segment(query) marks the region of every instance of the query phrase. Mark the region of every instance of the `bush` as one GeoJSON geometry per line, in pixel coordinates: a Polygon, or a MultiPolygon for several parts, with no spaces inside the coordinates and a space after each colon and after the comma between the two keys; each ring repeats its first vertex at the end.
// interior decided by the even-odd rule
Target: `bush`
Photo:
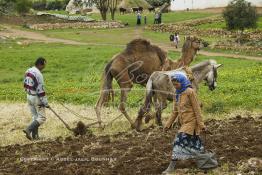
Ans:
{"type": "Polygon", "coordinates": [[[36,10],[46,10],[46,4],[47,4],[46,0],[42,0],[40,1],[35,1],[32,6],[33,9],[36,10]]]}
{"type": "Polygon", "coordinates": [[[16,2],[16,11],[20,14],[25,14],[29,12],[32,6],[32,2],[29,0],[19,0],[17,1],[16,2]]]}
{"type": "Polygon", "coordinates": [[[225,9],[223,13],[223,16],[226,22],[227,28],[230,30],[239,30],[243,31],[246,28],[253,28],[257,27],[257,25],[258,15],[255,7],[251,5],[251,3],[244,0],[232,0],[225,9]]]}
{"type": "Polygon", "coordinates": [[[64,6],[62,1],[56,0],[54,1],[49,1],[46,6],[46,10],[62,10],[64,6]]]}

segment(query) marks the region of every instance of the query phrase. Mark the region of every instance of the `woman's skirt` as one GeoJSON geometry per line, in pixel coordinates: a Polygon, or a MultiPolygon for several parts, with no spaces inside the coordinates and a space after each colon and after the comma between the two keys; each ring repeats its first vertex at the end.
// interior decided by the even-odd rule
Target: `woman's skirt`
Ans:
{"type": "Polygon", "coordinates": [[[202,153],[204,150],[204,146],[203,148],[202,142],[199,136],[197,135],[191,135],[181,132],[182,133],[178,133],[174,141],[172,156],[172,160],[179,160],[194,159],[195,157],[195,153],[202,153]]]}

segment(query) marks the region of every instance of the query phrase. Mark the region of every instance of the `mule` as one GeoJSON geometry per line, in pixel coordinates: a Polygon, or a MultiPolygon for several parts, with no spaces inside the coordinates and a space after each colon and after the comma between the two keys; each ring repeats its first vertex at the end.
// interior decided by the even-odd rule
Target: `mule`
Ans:
{"type": "MultiPolygon", "coordinates": [[[[192,82],[192,88],[197,92],[200,83],[204,80],[208,86],[211,91],[215,89],[217,85],[217,69],[223,64],[219,64],[214,60],[207,60],[209,61],[204,61],[195,65],[190,68],[191,70],[186,69],[182,68],[176,70],[168,71],[157,71],[152,74],[149,79],[146,86],[146,93],[145,100],[143,105],[140,109],[135,123],[136,130],[139,131],[141,130],[142,119],[150,110],[153,102],[156,113],[156,121],[159,126],[162,126],[162,122],[161,117],[162,112],[167,106],[167,100],[172,101],[175,94],[175,89],[172,83],[170,76],[177,71],[184,72],[188,77],[191,73],[193,75],[192,82]]],[[[147,115],[146,121],[148,122],[151,117],[147,115]]]]}

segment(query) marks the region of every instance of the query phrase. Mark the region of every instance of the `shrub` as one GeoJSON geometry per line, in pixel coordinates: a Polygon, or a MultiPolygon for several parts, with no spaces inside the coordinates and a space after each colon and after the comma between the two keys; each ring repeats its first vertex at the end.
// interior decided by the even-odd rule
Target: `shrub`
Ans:
{"type": "Polygon", "coordinates": [[[31,0],[19,0],[17,1],[16,2],[16,11],[20,14],[25,14],[29,12],[32,6],[32,4],[31,0]]]}
{"type": "Polygon", "coordinates": [[[227,28],[230,30],[239,30],[243,31],[246,28],[255,28],[257,25],[258,15],[255,7],[251,5],[251,3],[244,0],[232,0],[225,9],[223,13],[223,16],[226,22],[227,28]]]}
{"type": "Polygon", "coordinates": [[[33,2],[32,8],[35,10],[46,10],[46,4],[47,4],[46,0],[40,0],[42,1],[37,1],[33,2]]]}

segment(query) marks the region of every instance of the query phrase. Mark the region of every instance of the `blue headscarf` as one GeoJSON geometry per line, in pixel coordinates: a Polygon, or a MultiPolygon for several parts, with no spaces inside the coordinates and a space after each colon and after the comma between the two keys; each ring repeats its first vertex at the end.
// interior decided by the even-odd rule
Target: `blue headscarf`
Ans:
{"type": "Polygon", "coordinates": [[[191,83],[185,74],[181,72],[175,72],[175,73],[171,75],[171,79],[176,81],[180,83],[181,85],[181,89],[176,89],[176,102],[178,102],[180,96],[182,92],[183,92],[189,87],[191,87],[191,83]]]}

